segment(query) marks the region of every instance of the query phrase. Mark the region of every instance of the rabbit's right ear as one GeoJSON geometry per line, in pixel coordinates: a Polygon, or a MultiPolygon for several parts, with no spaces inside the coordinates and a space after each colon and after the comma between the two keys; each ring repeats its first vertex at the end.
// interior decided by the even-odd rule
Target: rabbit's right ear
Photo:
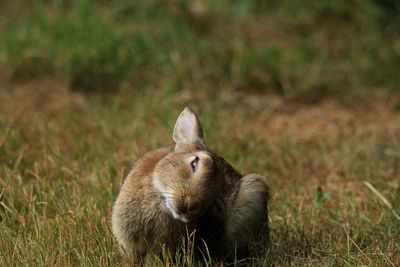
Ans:
{"type": "Polygon", "coordinates": [[[199,121],[195,113],[189,108],[185,106],[185,108],[180,115],[177,120],[174,129],[173,135],[173,139],[176,144],[176,148],[183,144],[193,144],[201,147],[205,146],[203,135],[203,131],[199,121]]]}

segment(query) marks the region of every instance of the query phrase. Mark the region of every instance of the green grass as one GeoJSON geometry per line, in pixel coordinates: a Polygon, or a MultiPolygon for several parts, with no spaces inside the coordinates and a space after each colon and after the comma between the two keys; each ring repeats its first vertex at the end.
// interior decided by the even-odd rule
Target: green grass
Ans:
{"type": "Polygon", "coordinates": [[[1,20],[0,62],[7,67],[8,74],[18,80],[48,75],[57,75],[69,81],[72,89],[113,91],[126,84],[139,91],[155,85],[167,85],[176,90],[187,88],[231,87],[244,90],[268,90],[291,96],[337,94],[363,94],[377,88],[398,92],[400,60],[399,37],[400,5],[395,1],[329,1],[310,1],[306,4],[301,1],[197,1],[195,5],[190,1],[173,1],[151,0],[144,3],[120,0],[106,1],[75,0],[71,1],[32,1],[28,4],[18,1],[8,4],[4,2],[1,20]],[[39,66],[40,71],[30,65],[39,66]]]}
{"type": "MultiPolygon", "coordinates": [[[[52,86],[53,91],[29,92],[30,99],[26,101],[26,94],[13,96],[17,104],[11,103],[1,107],[0,160],[2,164],[0,170],[1,202],[0,261],[2,266],[39,265],[116,265],[122,261],[110,231],[110,212],[125,171],[131,161],[147,151],[170,143],[173,123],[187,100],[177,100],[180,94],[172,95],[164,90],[154,90],[144,93],[127,92],[107,98],[85,98],[79,95],[67,93],[55,109],[49,108],[65,89],[52,86]],[[48,94],[49,102],[32,108],[31,102],[41,98],[43,93],[48,94]],[[30,113],[19,113],[26,108],[30,108],[30,113]]],[[[400,205],[398,181],[400,137],[396,134],[368,137],[346,136],[336,142],[318,138],[310,143],[288,137],[273,139],[268,134],[260,135],[251,125],[263,116],[249,108],[237,108],[236,101],[205,95],[198,100],[202,107],[192,99],[193,107],[198,111],[203,123],[209,146],[219,152],[243,172],[257,171],[266,175],[272,190],[270,221],[272,242],[267,254],[259,255],[257,261],[266,262],[272,265],[292,264],[309,265],[399,265],[400,223],[394,212],[400,213],[400,205]],[[364,183],[370,182],[394,207],[393,211],[364,183]]],[[[4,89],[15,93],[22,89],[9,87],[4,89]]]]}
{"type": "MultiPolygon", "coordinates": [[[[254,255],[254,265],[353,265],[400,266],[400,191],[399,182],[400,160],[400,115],[392,110],[398,106],[399,64],[398,3],[389,1],[284,1],[205,1],[202,7],[193,6],[187,1],[102,1],[81,1],[32,1],[28,4],[18,1],[0,2],[0,109],[0,266],[116,266],[124,262],[110,231],[110,212],[124,174],[132,161],[148,151],[171,143],[174,121],[184,106],[189,105],[199,113],[209,147],[218,152],[243,173],[258,172],[266,176],[272,191],[270,211],[271,243],[265,252],[254,255]],[[91,92],[100,90],[114,94],[83,94],[75,90],[91,92]],[[362,101],[353,96],[366,96],[362,101]]],[[[175,256],[165,255],[160,264],[175,256]]]]}

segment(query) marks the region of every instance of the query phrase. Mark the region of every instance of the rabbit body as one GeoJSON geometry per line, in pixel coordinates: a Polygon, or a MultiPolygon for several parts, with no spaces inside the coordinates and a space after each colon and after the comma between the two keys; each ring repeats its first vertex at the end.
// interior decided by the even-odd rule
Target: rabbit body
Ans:
{"type": "Polygon", "coordinates": [[[125,179],[113,208],[112,217],[112,231],[117,240],[134,262],[144,262],[147,252],[160,253],[163,247],[174,253],[178,244],[182,239],[195,231],[195,243],[197,248],[204,249],[204,241],[212,256],[221,257],[234,254],[241,257],[246,257],[250,246],[253,241],[263,242],[268,240],[268,188],[263,177],[256,174],[243,176],[239,173],[221,157],[205,147],[202,130],[196,115],[186,107],[178,119],[174,131],[174,139],[175,143],[172,147],[163,148],[150,152],[138,159],[125,179]]]}

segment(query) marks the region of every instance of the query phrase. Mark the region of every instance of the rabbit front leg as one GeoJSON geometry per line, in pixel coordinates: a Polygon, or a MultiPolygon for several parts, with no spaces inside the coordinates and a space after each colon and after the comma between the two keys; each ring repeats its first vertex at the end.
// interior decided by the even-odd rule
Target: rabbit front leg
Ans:
{"type": "Polygon", "coordinates": [[[255,242],[267,242],[269,238],[268,227],[268,209],[269,189],[265,182],[265,178],[257,174],[250,174],[243,177],[240,181],[239,189],[232,200],[231,198],[231,207],[227,210],[225,227],[224,232],[224,243],[225,248],[232,252],[233,250],[236,256],[241,257],[247,257],[249,252],[249,247],[255,242]]]}

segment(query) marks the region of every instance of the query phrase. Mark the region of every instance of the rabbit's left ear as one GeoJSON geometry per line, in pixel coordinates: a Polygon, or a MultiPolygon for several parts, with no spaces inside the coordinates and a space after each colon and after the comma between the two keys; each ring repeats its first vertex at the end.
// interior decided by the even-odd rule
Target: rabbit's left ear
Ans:
{"type": "Polygon", "coordinates": [[[203,131],[199,121],[195,113],[190,109],[190,108],[186,107],[179,116],[176,122],[174,129],[173,135],[173,139],[175,142],[177,147],[182,144],[193,144],[199,146],[205,146],[203,135],[203,131]]]}

